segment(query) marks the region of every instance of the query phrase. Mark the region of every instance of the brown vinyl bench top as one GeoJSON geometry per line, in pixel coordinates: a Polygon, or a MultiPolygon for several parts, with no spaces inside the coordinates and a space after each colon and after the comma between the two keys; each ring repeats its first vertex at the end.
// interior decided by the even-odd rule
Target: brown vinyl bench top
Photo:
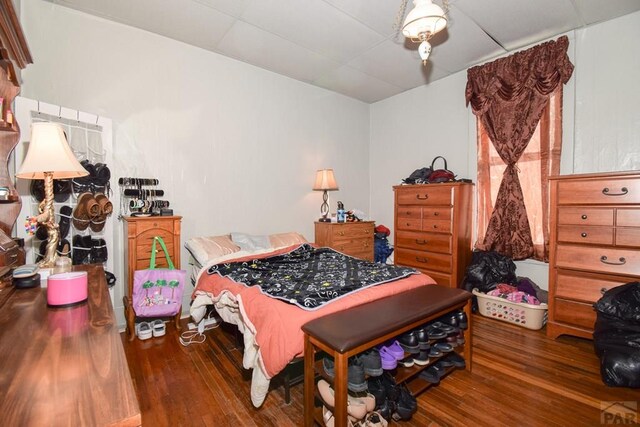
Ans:
{"type": "Polygon", "coordinates": [[[338,353],[344,353],[364,344],[372,342],[379,338],[389,334],[393,334],[411,324],[422,321],[429,317],[464,304],[471,298],[472,294],[465,290],[434,285],[427,285],[398,294],[315,319],[302,326],[302,330],[308,335],[323,342],[338,353]]]}

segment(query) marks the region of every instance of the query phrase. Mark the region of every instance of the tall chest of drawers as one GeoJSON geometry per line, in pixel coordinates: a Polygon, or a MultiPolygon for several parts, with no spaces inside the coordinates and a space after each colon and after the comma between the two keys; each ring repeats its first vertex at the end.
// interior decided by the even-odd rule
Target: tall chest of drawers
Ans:
{"type": "MultiPolygon", "coordinates": [[[[135,320],[136,316],[132,301],[134,274],[136,270],[149,269],[153,240],[154,236],[161,236],[166,245],[167,250],[176,268],[180,270],[180,242],[181,216],[153,216],[151,217],[124,217],[125,267],[127,278],[127,293],[123,298],[123,302],[129,340],[133,340],[135,336],[135,320]]],[[[161,268],[168,268],[168,262],[162,250],[158,247],[156,251],[156,267],[161,268]]],[[[180,322],[181,310],[174,317],[176,328],[180,330],[180,322]]]]}
{"type": "Polygon", "coordinates": [[[414,267],[429,275],[440,285],[458,287],[462,281],[471,256],[471,231],[472,197],[473,183],[441,183],[439,184],[411,185],[395,186],[394,256],[395,264],[414,267]]]}
{"type": "Polygon", "coordinates": [[[551,221],[549,280],[549,320],[547,326],[547,335],[554,338],[564,333],[591,339],[597,312],[591,307],[607,289],[640,279],[640,172],[617,173],[559,176],[550,178],[551,202],[550,209],[551,221]]]}

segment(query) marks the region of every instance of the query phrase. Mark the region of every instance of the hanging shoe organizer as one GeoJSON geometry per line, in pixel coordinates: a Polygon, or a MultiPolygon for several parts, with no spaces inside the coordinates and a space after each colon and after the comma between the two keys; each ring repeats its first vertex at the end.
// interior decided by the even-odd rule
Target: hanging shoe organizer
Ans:
{"type": "Polygon", "coordinates": [[[164,191],[158,188],[159,180],[154,178],[136,178],[127,177],[123,178],[119,178],[118,183],[120,187],[121,202],[120,209],[120,217],[125,216],[145,216],[160,215],[162,211],[169,209],[170,204],[168,200],[163,200],[164,191]]]}

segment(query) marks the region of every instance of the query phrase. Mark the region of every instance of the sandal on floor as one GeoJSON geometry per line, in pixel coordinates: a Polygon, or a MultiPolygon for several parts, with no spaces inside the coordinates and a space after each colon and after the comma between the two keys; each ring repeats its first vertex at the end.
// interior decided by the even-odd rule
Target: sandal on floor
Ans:
{"type": "Polygon", "coordinates": [[[151,324],[152,331],[153,337],[160,337],[165,335],[166,333],[166,326],[164,322],[162,320],[158,319],[159,320],[154,320],[151,324]]]}
{"type": "Polygon", "coordinates": [[[144,340],[148,339],[152,337],[152,330],[151,325],[147,322],[141,322],[137,324],[136,325],[135,329],[136,331],[136,335],[140,340],[144,340]]]}

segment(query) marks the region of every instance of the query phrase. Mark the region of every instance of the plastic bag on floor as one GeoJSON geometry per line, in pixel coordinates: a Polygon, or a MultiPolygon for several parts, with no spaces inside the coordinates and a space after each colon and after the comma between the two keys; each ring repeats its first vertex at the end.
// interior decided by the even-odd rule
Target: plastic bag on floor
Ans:
{"type": "Polygon", "coordinates": [[[463,285],[466,290],[471,291],[476,288],[481,292],[486,293],[496,288],[497,284],[502,283],[512,284],[517,283],[517,278],[515,273],[516,269],[515,263],[509,258],[493,251],[476,251],[472,252],[472,260],[466,271],[463,285]]]}

